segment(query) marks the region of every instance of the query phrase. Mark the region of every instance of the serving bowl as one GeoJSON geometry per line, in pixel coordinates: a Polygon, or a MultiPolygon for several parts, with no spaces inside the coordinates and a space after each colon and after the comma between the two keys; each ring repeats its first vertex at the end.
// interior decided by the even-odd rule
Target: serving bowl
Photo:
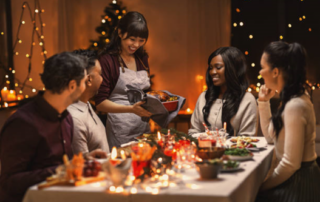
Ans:
{"type": "Polygon", "coordinates": [[[222,157],[225,151],[225,148],[217,147],[213,147],[211,148],[205,148],[199,149],[196,151],[196,155],[202,159],[205,160],[209,159],[213,159],[222,157]]]}
{"type": "Polygon", "coordinates": [[[175,111],[177,109],[178,105],[178,100],[174,100],[176,101],[170,101],[162,102],[162,103],[169,113],[170,112],[175,111]]]}
{"type": "Polygon", "coordinates": [[[212,164],[205,162],[196,162],[195,165],[196,165],[196,169],[202,179],[213,179],[217,178],[222,168],[222,164],[212,164]]]}

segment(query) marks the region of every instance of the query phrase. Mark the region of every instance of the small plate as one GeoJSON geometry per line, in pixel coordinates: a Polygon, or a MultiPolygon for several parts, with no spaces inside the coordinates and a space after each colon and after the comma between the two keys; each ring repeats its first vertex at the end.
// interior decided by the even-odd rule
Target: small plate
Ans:
{"type": "Polygon", "coordinates": [[[242,171],[244,169],[240,167],[235,167],[237,168],[225,168],[227,169],[222,168],[220,171],[220,172],[225,173],[234,172],[238,171],[242,171]]]}
{"type": "Polygon", "coordinates": [[[238,161],[251,160],[253,157],[253,155],[242,156],[228,155],[229,159],[231,160],[238,161]]]}

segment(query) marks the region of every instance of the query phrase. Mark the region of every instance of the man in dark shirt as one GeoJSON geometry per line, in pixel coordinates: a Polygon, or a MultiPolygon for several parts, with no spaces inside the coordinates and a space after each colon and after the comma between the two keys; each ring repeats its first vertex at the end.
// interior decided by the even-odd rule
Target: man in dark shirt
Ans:
{"type": "MultiPolygon", "coordinates": [[[[47,91],[38,94],[34,100],[18,109],[5,123],[0,134],[0,158],[1,164],[0,187],[0,202],[9,201],[21,201],[27,189],[31,186],[45,180],[46,178],[54,173],[57,166],[63,163],[62,156],[66,153],[70,159],[73,155],[71,147],[71,143],[73,135],[73,123],[72,118],[66,109],[71,104],[78,101],[79,97],[85,89],[85,84],[87,59],[68,52],[64,52],[53,56],[46,61],[44,67],[44,72],[40,75],[47,91]]],[[[93,151],[92,156],[96,155],[93,151]]]]}

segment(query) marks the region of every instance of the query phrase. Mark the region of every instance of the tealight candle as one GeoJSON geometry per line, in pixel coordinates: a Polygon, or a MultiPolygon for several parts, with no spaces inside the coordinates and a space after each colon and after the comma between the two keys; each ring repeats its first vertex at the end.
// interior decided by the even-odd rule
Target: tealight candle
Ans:
{"type": "Polygon", "coordinates": [[[112,149],[111,156],[110,160],[109,160],[112,165],[115,166],[119,164],[120,162],[119,158],[118,160],[117,157],[117,151],[116,147],[113,147],[112,149]]]}
{"type": "Polygon", "coordinates": [[[158,142],[157,142],[160,147],[163,147],[163,143],[161,134],[158,130],[157,136],[158,138],[158,142]]]}

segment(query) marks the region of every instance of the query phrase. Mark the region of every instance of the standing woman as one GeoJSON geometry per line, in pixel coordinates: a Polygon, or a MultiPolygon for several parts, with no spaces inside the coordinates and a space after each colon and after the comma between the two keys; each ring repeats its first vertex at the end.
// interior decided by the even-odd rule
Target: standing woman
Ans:
{"type": "Polygon", "coordinates": [[[102,68],[102,73],[103,81],[96,97],[96,105],[98,110],[104,112],[108,113],[106,128],[110,149],[114,146],[119,147],[123,144],[133,140],[133,138],[150,131],[148,121],[143,121],[141,117],[150,117],[152,114],[141,107],[142,101],[132,105],[129,103],[126,90],[128,85],[143,90],[150,88],[150,80],[148,76],[149,71],[148,56],[144,48],[144,46],[148,38],[148,30],[147,23],[143,15],[137,12],[129,12],[120,20],[118,25],[114,31],[110,42],[106,47],[99,60],[102,68]]]}
{"type": "Polygon", "coordinates": [[[279,201],[284,202],[288,201],[292,202],[305,201],[311,202],[320,200],[320,170],[315,161],[317,157],[315,150],[315,117],[313,105],[305,88],[306,74],[306,56],[305,51],[301,45],[297,43],[288,44],[284,42],[273,42],[266,47],[261,58],[261,68],[260,73],[264,80],[265,84],[261,88],[259,95],[258,102],[262,132],[269,143],[275,143],[275,148],[276,156],[279,161],[278,166],[274,169],[273,173],[262,185],[256,201],[279,201]],[[272,117],[269,100],[274,96],[276,90],[280,95],[281,105],[276,113],[272,117]]]}
{"type": "Polygon", "coordinates": [[[189,135],[206,131],[202,123],[204,122],[212,128],[222,128],[222,123],[227,122],[227,132],[231,135],[247,135],[252,136],[256,134],[258,120],[256,100],[252,94],[246,92],[248,85],[248,81],[246,75],[246,62],[245,57],[241,51],[234,47],[221,47],[215,51],[209,56],[208,63],[208,68],[206,74],[206,82],[208,89],[199,96],[196,106],[191,118],[191,129],[189,129],[189,135]]]}

